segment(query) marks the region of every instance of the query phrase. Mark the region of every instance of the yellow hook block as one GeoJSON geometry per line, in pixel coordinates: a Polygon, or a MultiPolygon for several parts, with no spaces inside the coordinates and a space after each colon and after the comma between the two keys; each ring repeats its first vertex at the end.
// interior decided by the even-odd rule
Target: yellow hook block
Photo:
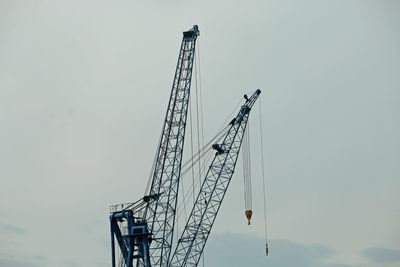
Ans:
{"type": "Polygon", "coordinates": [[[251,223],[251,221],[250,221],[252,217],[253,213],[252,210],[246,210],[245,213],[246,217],[248,220],[248,225],[252,224],[251,223]]]}

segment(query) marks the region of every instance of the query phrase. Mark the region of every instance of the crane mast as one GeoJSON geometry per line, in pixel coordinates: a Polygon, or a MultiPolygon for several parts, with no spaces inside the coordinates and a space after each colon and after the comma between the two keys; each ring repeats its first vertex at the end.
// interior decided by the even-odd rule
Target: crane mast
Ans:
{"type": "Polygon", "coordinates": [[[230,127],[221,144],[215,144],[211,147],[216,151],[215,156],[208,170],[192,210],[172,257],[170,267],[197,266],[214,222],[234,172],[242,141],[246,128],[250,111],[261,92],[259,89],[249,98],[245,96],[246,101],[235,118],[230,123],[230,127]]]}
{"type": "Polygon", "coordinates": [[[144,216],[149,226],[149,230],[153,235],[150,247],[151,266],[167,266],[168,261],[170,254],[175,220],[176,208],[183,151],[186,124],[194,57],[197,36],[200,34],[196,24],[191,30],[184,32],[174,79],[159,147],[157,153],[158,154],[151,185],[149,195],[159,195],[157,201],[149,202],[146,207],[144,216]]]}
{"type": "Polygon", "coordinates": [[[132,267],[135,260],[137,266],[158,266],[162,267],[167,265],[171,252],[171,247],[173,235],[182,159],[188,108],[196,42],[199,32],[197,24],[191,29],[184,32],[169,101],[159,144],[156,155],[156,159],[149,191],[143,199],[128,205],[117,205],[112,207],[110,218],[112,241],[112,257],[113,267],[115,267],[115,240],[117,241],[122,257],[121,266],[132,267]]]}

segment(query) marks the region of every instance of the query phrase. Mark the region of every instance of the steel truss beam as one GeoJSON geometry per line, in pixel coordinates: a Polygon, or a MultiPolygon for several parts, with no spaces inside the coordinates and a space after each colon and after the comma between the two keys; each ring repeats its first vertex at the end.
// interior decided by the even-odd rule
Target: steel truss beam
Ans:
{"type": "Polygon", "coordinates": [[[191,82],[196,40],[199,35],[198,27],[196,25],[188,31],[184,32],[179,55],[174,79],[168,106],[159,147],[157,153],[157,158],[150,190],[149,195],[159,194],[158,200],[147,205],[144,217],[148,224],[150,233],[152,234],[152,241],[150,245],[150,250],[151,266],[167,266],[171,251],[175,219],[177,199],[178,193],[186,125],[191,82]]]}
{"type": "Polygon", "coordinates": [[[174,267],[197,266],[218,212],[234,172],[244,133],[246,128],[250,110],[261,92],[262,91],[258,90],[249,98],[245,96],[246,102],[241,108],[238,114],[231,122],[230,127],[221,144],[214,144],[213,147],[216,151],[215,156],[209,168],[183,232],[178,242],[170,263],[169,267],[174,267]]]}

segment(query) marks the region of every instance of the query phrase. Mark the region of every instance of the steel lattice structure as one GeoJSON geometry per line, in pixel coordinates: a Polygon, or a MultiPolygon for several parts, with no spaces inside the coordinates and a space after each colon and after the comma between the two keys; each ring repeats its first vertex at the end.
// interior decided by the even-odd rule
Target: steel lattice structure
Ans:
{"type": "Polygon", "coordinates": [[[145,217],[149,225],[149,229],[153,236],[153,241],[150,246],[150,254],[152,266],[167,266],[171,250],[175,218],[180,175],[187,116],[188,107],[196,41],[199,31],[196,25],[191,30],[184,32],[172,89],[159,147],[157,154],[158,154],[149,195],[159,194],[159,200],[148,204],[145,211],[145,217]]]}
{"type": "Polygon", "coordinates": [[[119,267],[172,267],[197,266],[217,215],[234,172],[244,134],[246,129],[250,111],[261,92],[259,89],[249,97],[245,96],[246,101],[235,118],[230,123],[222,143],[211,146],[216,151],[215,156],[207,172],[185,227],[171,257],[178,193],[180,180],[185,133],[196,44],[196,40],[199,35],[199,31],[197,25],[189,30],[184,32],[166,115],[158,148],[150,188],[146,196],[134,203],[122,204],[111,207],[110,222],[111,232],[112,266],[116,267],[116,240],[121,257],[119,267]]]}
{"type": "Polygon", "coordinates": [[[187,223],[179,240],[171,261],[170,267],[197,266],[211,230],[234,172],[240,149],[244,133],[246,128],[250,110],[261,92],[262,91],[258,90],[249,98],[247,98],[246,102],[241,108],[237,116],[230,122],[230,127],[221,144],[214,144],[213,148],[217,151],[213,160],[208,170],[192,210],[187,223]]]}
{"type": "Polygon", "coordinates": [[[180,175],[188,108],[196,42],[200,32],[196,24],[192,29],[184,32],[173,83],[157,154],[151,185],[148,195],[141,200],[131,205],[113,208],[110,217],[111,226],[113,267],[115,266],[115,249],[114,238],[118,243],[122,256],[122,265],[128,267],[134,266],[132,261],[136,260],[136,266],[167,266],[170,255],[173,236],[180,175]]]}

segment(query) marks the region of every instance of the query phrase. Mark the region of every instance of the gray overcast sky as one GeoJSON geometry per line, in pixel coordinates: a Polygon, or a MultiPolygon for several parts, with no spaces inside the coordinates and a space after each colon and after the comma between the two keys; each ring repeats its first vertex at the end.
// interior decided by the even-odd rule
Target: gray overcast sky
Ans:
{"type": "Polygon", "coordinates": [[[0,267],[73,266],[97,267],[110,266],[108,205],[136,200],[143,195],[170,92],[182,31],[198,23],[201,33],[199,40],[206,138],[215,133],[242,95],[257,88],[261,89],[268,192],[268,224],[271,256],[264,257],[260,167],[257,136],[257,112],[252,113],[253,174],[255,215],[252,228],[247,226],[243,214],[243,180],[240,170],[235,176],[221,210],[206,250],[206,267],[244,266],[323,267],[391,267],[400,266],[400,80],[400,1],[391,0],[222,1],[155,1],[122,0],[118,1],[38,1],[0,0],[0,267]]]}

